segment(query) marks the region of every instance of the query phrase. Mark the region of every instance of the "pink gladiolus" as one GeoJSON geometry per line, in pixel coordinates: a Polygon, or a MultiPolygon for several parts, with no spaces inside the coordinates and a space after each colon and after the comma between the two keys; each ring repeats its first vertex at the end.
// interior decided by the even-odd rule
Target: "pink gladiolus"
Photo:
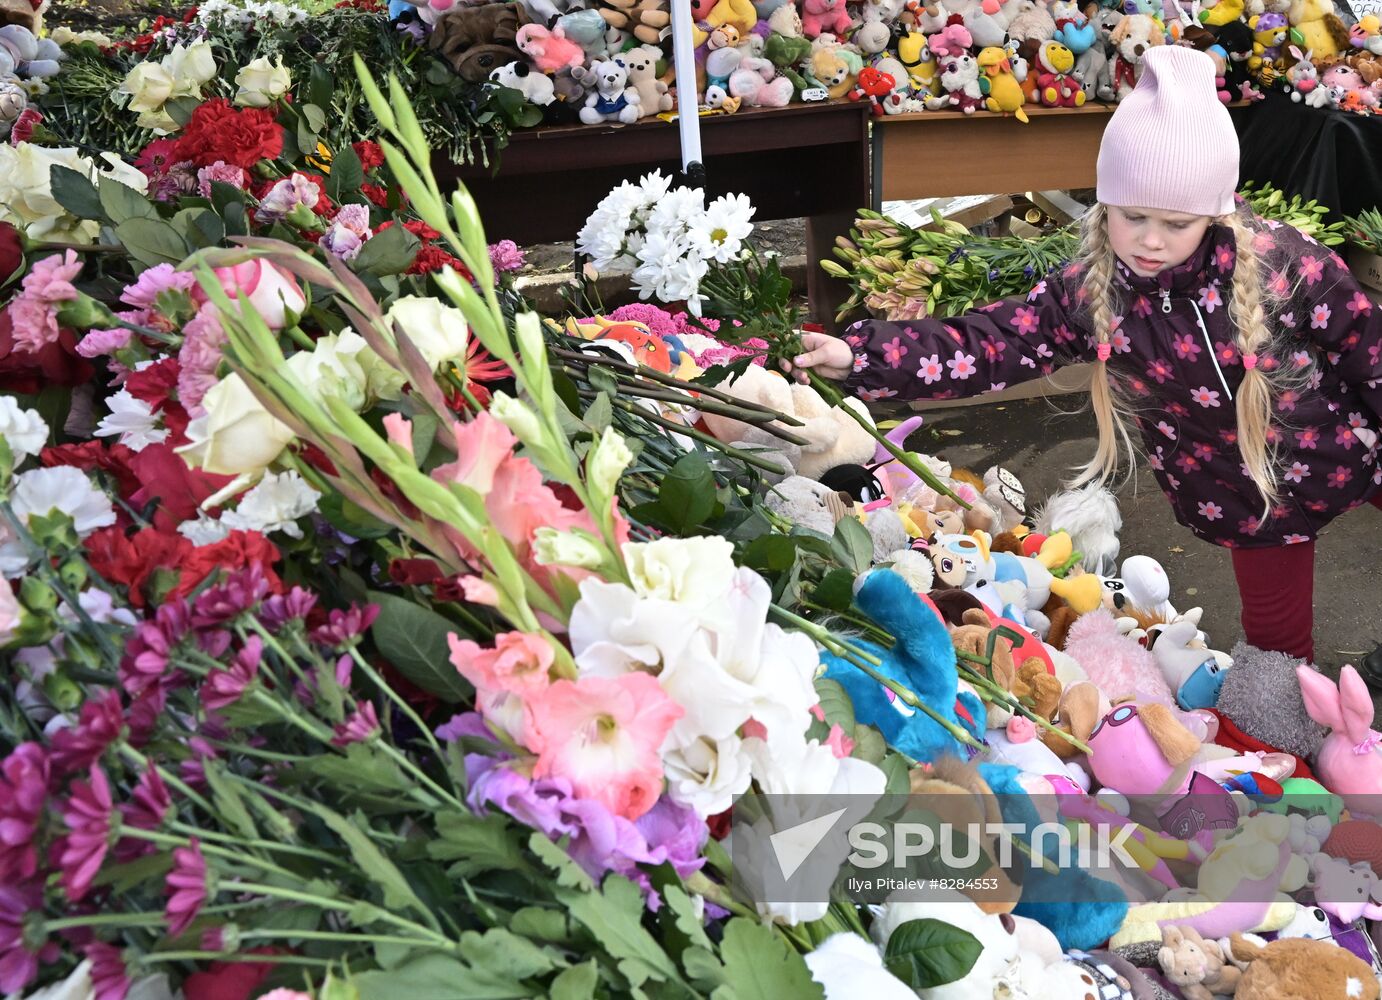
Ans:
{"type": "Polygon", "coordinates": [[[662,789],[663,773],[659,748],[674,723],[685,713],[681,706],[671,700],[654,677],[637,671],[612,678],[585,676],[576,681],[559,680],[528,703],[530,747],[538,756],[532,773],[536,779],[551,776],[568,778],[576,795],[596,799],[614,813],[633,821],[653,807],[662,789]]]}
{"type": "Polygon", "coordinates": [[[398,412],[391,412],[384,417],[382,421],[388,441],[405,449],[409,456],[413,456],[412,435],[412,422],[398,412]]]}
{"type": "Polygon", "coordinates": [[[452,664],[474,687],[485,692],[510,692],[526,699],[541,693],[550,684],[549,671],[554,659],[553,649],[547,641],[537,636],[520,632],[510,632],[496,635],[494,648],[482,647],[472,641],[459,639],[453,634],[449,636],[452,664]]]}
{"type": "Polygon", "coordinates": [[[437,481],[462,484],[485,496],[490,493],[497,473],[511,457],[517,440],[505,425],[485,411],[481,411],[473,420],[452,425],[457,444],[457,461],[438,467],[432,475],[437,481]]]}

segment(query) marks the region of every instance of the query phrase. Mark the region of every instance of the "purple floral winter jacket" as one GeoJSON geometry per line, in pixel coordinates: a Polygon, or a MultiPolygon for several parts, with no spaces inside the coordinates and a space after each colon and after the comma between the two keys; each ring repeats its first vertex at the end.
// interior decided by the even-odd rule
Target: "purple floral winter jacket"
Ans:
{"type": "MultiPolygon", "coordinates": [[[[1109,375],[1133,411],[1151,465],[1180,522],[1202,539],[1227,547],[1261,547],[1309,541],[1336,516],[1366,501],[1382,483],[1375,430],[1382,422],[1382,312],[1360,288],[1340,257],[1288,225],[1250,218],[1265,281],[1284,301],[1273,320],[1281,339],[1258,364],[1306,366],[1300,391],[1284,390],[1275,401],[1272,434],[1280,443],[1281,502],[1262,524],[1260,496],[1246,474],[1237,448],[1234,397],[1244,373],[1227,304],[1235,261],[1235,240],[1227,228],[1213,225],[1188,261],[1147,280],[1118,265],[1117,283],[1122,315],[1115,315],[1109,375]]],[[[845,383],[863,399],[942,399],[975,396],[1049,374],[1061,365],[1095,359],[1077,265],[1040,282],[1025,299],[1004,300],[948,321],[888,322],[868,319],[850,327],[843,337],[855,351],[854,370],[845,383]]]]}

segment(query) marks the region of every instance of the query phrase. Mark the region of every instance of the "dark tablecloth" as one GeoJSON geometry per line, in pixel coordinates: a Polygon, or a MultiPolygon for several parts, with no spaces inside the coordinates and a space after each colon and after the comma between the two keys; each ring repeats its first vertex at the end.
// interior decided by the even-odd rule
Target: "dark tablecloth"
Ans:
{"type": "Polygon", "coordinates": [[[1241,182],[1269,183],[1288,193],[1318,200],[1336,214],[1352,214],[1382,205],[1382,116],[1366,117],[1346,112],[1309,108],[1291,101],[1286,94],[1273,93],[1253,105],[1230,109],[1241,140],[1241,182]]]}

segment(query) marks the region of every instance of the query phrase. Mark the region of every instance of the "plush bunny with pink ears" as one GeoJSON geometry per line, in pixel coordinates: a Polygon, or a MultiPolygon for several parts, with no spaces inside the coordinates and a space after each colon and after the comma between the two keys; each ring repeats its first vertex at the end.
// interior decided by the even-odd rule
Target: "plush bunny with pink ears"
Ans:
{"type": "Polygon", "coordinates": [[[1332,730],[1317,754],[1316,773],[1323,784],[1343,798],[1351,813],[1365,817],[1382,815],[1382,734],[1372,728],[1374,707],[1370,691],[1351,664],[1343,668],[1337,685],[1308,666],[1297,667],[1305,706],[1310,718],[1332,730]]]}

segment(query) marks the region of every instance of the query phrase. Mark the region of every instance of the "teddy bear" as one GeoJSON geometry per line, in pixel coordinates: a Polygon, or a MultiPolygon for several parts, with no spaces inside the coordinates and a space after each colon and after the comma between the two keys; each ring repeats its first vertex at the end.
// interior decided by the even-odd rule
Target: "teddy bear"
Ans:
{"type": "Polygon", "coordinates": [[[596,8],[609,26],[630,33],[639,43],[659,45],[671,31],[671,12],[664,0],[599,0],[596,8]]]}
{"type": "Polygon", "coordinates": [[[639,117],[646,117],[673,109],[674,102],[667,85],[656,77],[656,66],[662,52],[654,46],[644,45],[621,53],[615,57],[615,61],[624,66],[628,73],[628,84],[639,93],[639,117]]]}
{"type": "Polygon", "coordinates": [[[1022,0],[1018,12],[1009,23],[1008,38],[1012,41],[1019,43],[1029,40],[1043,42],[1054,37],[1057,29],[1054,19],[1044,3],[1039,3],[1034,0],[1022,0]]]}
{"type": "Polygon", "coordinates": [[[498,86],[517,90],[523,95],[524,99],[537,106],[545,107],[556,101],[554,79],[542,73],[534,73],[526,62],[513,62],[500,67],[492,72],[489,79],[498,86]]]}
{"type": "Polygon", "coordinates": [[[843,98],[853,87],[854,79],[846,62],[834,51],[828,48],[820,48],[812,53],[810,61],[810,75],[817,85],[825,89],[832,100],[843,98]]]}
{"type": "Polygon", "coordinates": [[[1292,0],[1286,16],[1293,30],[1292,35],[1300,39],[1300,48],[1313,54],[1314,60],[1325,60],[1350,49],[1350,42],[1348,29],[1338,15],[1333,0],[1292,0]]]}
{"type": "Polygon", "coordinates": [[[769,487],[765,496],[764,503],[768,510],[800,527],[828,536],[833,535],[838,518],[837,505],[839,501],[837,493],[817,481],[800,476],[792,475],[769,487]]]}
{"type": "Polygon", "coordinates": [[[783,107],[790,103],[795,91],[791,78],[777,75],[775,67],[770,60],[754,57],[742,59],[740,67],[731,74],[727,90],[732,96],[740,99],[746,107],[783,107]]]}
{"type": "Polygon", "coordinates": [[[831,407],[812,386],[791,383],[792,414],[806,425],[797,432],[812,442],[804,447],[796,468],[799,473],[814,478],[819,478],[832,468],[844,465],[860,465],[868,461],[874,450],[874,438],[860,423],[843,411],[843,406],[848,408],[871,425],[872,421],[864,404],[857,399],[847,398],[837,407],[831,407]]]}
{"type": "Polygon", "coordinates": [[[1369,964],[1347,950],[1328,942],[1305,938],[1290,938],[1267,943],[1246,934],[1236,933],[1229,938],[1231,960],[1243,970],[1236,995],[1237,1000],[1330,1000],[1347,997],[1351,1000],[1378,1000],[1382,993],[1378,978],[1369,964]]]}
{"type": "Polygon", "coordinates": [[[455,6],[438,17],[427,43],[462,79],[472,83],[483,83],[492,71],[507,63],[524,60],[525,56],[516,43],[517,31],[530,21],[525,8],[515,3],[489,3],[476,6],[455,6]]]}
{"type": "Polygon", "coordinates": [[[637,90],[628,86],[628,73],[623,65],[613,60],[598,60],[587,71],[594,82],[595,90],[587,96],[585,107],[580,111],[580,118],[583,124],[596,124],[607,121],[615,121],[626,124],[636,123],[640,115],[640,96],[637,90]]]}
{"type": "Polygon", "coordinates": [[[852,28],[852,20],[846,8],[844,0],[804,0],[802,7],[802,16],[803,32],[807,38],[815,38],[824,32],[830,32],[841,37],[852,28]]]}
{"type": "MultiPolygon", "coordinates": [[[[755,452],[760,457],[785,467],[781,475],[767,474],[768,482],[779,482],[794,474],[800,461],[802,446],[798,442],[809,439],[805,428],[789,428],[776,422],[767,425],[751,424],[733,418],[707,412],[701,416],[709,432],[720,441],[738,448],[755,452]],[[792,440],[781,437],[780,433],[789,433],[792,440]]],[[[753,364],[741,374],[719,386],[738,398],[789,417],[794,415],[793,385],[784,375],[753,364]]],[[[829,427],[823,422],[810,430],[828,434],[829,427]]]]}
{"type": "Polygon", "coordinates": [[[969,115],[985,104],[980,81],[980,68],[974,58],[966,53],[939,61],[939,78],[943,94],[939,97],[927,99],[927,107],[931,110],[957,110],[969,115]]]}
{"type": "Polygon", "coordinates": [[[586,58],[586,52],[578,43],[566,38],[564,30],[560,26],[549,29],[540,24],[525,24],[516,31],[515,44],[542,73],[555,73],[564,68],[572,68],[584,66],[586,58]]]}
{"type": "Polygon", "coordinates": [[[1134,88],[1142,73],[1144,55],[1149,48],[1164,44],[1164,34],[1160,24],[1155,18],[1145,14],[1125,15],[1111,33],[1110,39],[1114,47],[1114,56],[1109,65],[1109,82],[1111,97],[1102,99],[1123,100],[1134,88]]]}
{"type": "Polygon", "coordinates": [[[1231,994],[1236,991],[1241,972],[1226,956],[1224,950],[1217,941],[1206,941],[1194,928],[1170,926],[1163,929],[1163,943],[1157,954],[1158,963],[1172,984],[1178,988],[1185,1000],[1213,1000],[1216,995],[1231,994]]]}

